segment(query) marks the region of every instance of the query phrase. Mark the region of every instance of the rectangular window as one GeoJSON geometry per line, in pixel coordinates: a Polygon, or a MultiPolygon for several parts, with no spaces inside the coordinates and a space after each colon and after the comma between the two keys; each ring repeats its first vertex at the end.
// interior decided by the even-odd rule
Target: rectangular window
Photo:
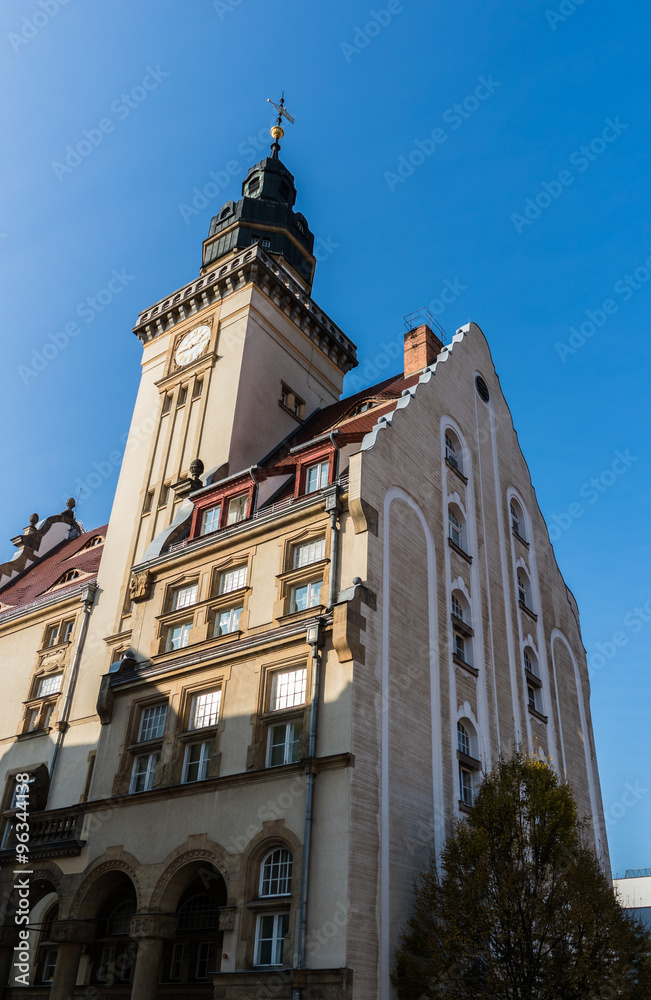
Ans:
{"type": "Polygon", "coordinates": [[[460,784],[460,793],[461,801],[467,806],[472,806],[473,802],[472,783],[472,777],[471,772],[461,766],[459,770],[460,784]]]}
{"type": "Polygon", "coordinates": [[[224,594],[241,589],[246,586],[247,570],[247,566],[243,565],[223,572],[220,577],[219,593],[224,594]]]}
{"type": "Polygon", "coordinates": [[[221,689],[215,690],[196,695],[192,698],[189,729],[197,729],[206,727],[216,725],[218,721],[221,698],[221,689]]]}
{"type": "Polygon", "coordinates": [[[291,609],[291,613],[303,611],[309,608],[318,606],[320,602],[320,592],[322,584],[322,580],[316,580],[292,588],[290,605],[291,609]]]}
{"type": "Polygon", "coordinates": [[[179,981],[181,978],[182,966],[185,956],[186,948],[186,944],[177,942],[173,945],[170,964],[170,980],[175,981],[179,981]]]}
{"type": "Polygon", "coordinates": [[[37,729],[38,727],[41,710],[40,706],[29,710],[26,720],[26,732],[31,732],[37,729]]]}
{"type": "Polygon", "coordinates": [[[174,651],[186,647],[189,643],[189,637],[192,626],[192,622],[188,622],[175,626],[171,626],[168,630],[168,635],[166,651],[174,651]]]}
{"type": "Polygon", "coordinates": [[[302,720],[279,725],[271,726],[269,730],[268,765],[270,767],[296,762],[298,758],[300,737],[303,729],[302,720]]]}
{"type": "Polygon", "coordinates": [[[197,980],[205,980],[208,976],[210,964],[212,960],[214,944],[211,940],[207,942],[199,942],[197,949],[197,957],[195,971],[195,976],[197,980]]]}
{"type": "Polygon", "coordinates": [[[59,629],[59,623],[48,627],[46,631],[45,646],[48,647],[55,645],[58,641],[59,629]]]}
{"type": "Polygon", "coordinates": [[[329,462],[325,461],[308,467],[306,471],[305,488],[305,493],[308,494],[324,488],[328,485],[329,475],[329,462]]]}
{"type": "Polygon", "coordinates": [[[151,512],[153,504],[154,496],[154,490],[150,490],[146,493],[143,505],[143,514],[147,514],[151,512]]]}
{"type": "Polygon", "coordinates": [[[216,637],[228,634],[238,630],[240,617],[243,608],[240,606],[222,611],[217,614],[215,618],[215,625],[214,636],[216,637]]]}
{"type": "Polygon", "coordinates": [[[45,710],[41,722],[41,728],[45,729],[49,727],[55,707],[54,704],[50,704],[45,707],[45,710]]]}
{"type": "Polygon", "coordinates": [[[160,507],[164,506],[168,503],[170,488],[169,484],[163,484],[162,486],[158,503],[160,507]]]}
{"type": "Polygon", "coordinates": [[[455,446],[450,437],[446,433],[445,438],[445,452],[447,460],[456,468],[458,468],[458,463],[455,446]]]}
{"type": "Polygon", "coordinates": [[[179,392],[177,406],[182,406],[186,403],[187,399],[188,391],[188,386],[183,386],[179,392]]]}
{"type": "Polygon", "coordinates": [[[452,510],[449,510],[448,516],[449,520],[449,537],[458,547],[462,548],[462,541],[461,524],[460,522],[452,510]]]}
{"type": "Polygon", "coordinates": [[[196,603],[198,591],[198,584],[196,583],[190,585],[174,589],[171,610],[177,610],[192,605],[196,603]]]}
{"type": "Polygon", "coordinates": [[[201,534],[203,535],[218,530],[221,512],[221,503],[203,512],[201,526],[201,534]]]}
{"type": "Polygon", "coordinates": [[[463,621],[463,609],[460,603],[457,598],[453,594],[451,603],[452,605],[452,614],[463,621]]]}
{"type": "Polygon", "coordinates": [[[273,675],[272,686],[271,710],[275,711],[294,707],[305,703],[306,693],[306,684],[307,672],[306,667],[290,671],[278,672],[273,675]]]}
{"type": "Polygon", "coordinates": [[[137,793],[150,790],[153,786],[154,773],[160,759],[160,752],[154,752],[149,754],[141,755],[135,758],[133,768],[130,789],[130,793],[137,793]]]}
{"type": "Polygon", "coordinates": [[[39,684],[37,693],[37,697],[41,697],[60,692],[62,684],[63,673],[51,675],[42,679],[39,684]]]}
{"type": "Polygon", "coordinates": [[[455,632],[454,635],[454,652],[457,657],[465,662],[466,661],[465,650],[465,642],[464,637],[455,632]]]}
{"type": "Polygon", "coordinates": [[[74,625],[74,620],[68,620],[70,621],[63,622],[61,628],[61,641],[66,642],[70,640],[73,631],[74,625]]]}
{"type": "Polygon", "coordinates": [[[170,412],[172,404],[172,394],[168,393],[163,397],[162,414],[164,415],[170,412]]]}
{"type": "Polygon", "coordinates": [[[190,783],[206,779],[210,757],[214,751],[214,740],[209,740],[199,743],[195,743],[191,744],[186,747],[183,767],[182,783],[190,783]]]}
{"type": "Polygon", "coordinates": [[[284,941],[289,929],[289,914],[285,913],[271,914],[259,915],[257,920],[255,957],[254,964],[258,966],[283,965],[284,941]]]}
{"type": "Polygon", "coordinates": [[[154,739],[162,738],[165,728],[167,713],[167,703],[161,703],[156,705],[147,707],[142,710],[138,737],[138,742],[142,742],[154,739]]]}
{"type": "Polygon", "coordinates": [[[201,397],[203,388],[203,380],[196,380],[194,385],[192,397],[193,399],[197,399],[201,397]]]}
{"type": "Polygon", "coordinates": [[[45,954],[43,964],[42,979],[43,983],[48,983],[52,981],[56,964],[57,950],[55,949],[48,949],[45,954]]]}
{"type": "Polygon", "coordinates": [[[248,494],[242,494],[230,499],[228,508],[227,519],[227,525],[238,523],[245,519],[249,497],[248,494]]]}
{"type": "Polygon", "coordinates": [[[531,709],[537,710],[536,697],[536,692],[534,687],[530,685],[527,685],[528,704],[531,709]]]}
{"type": "Polygon", "coordinates": [[[294,548],[293,568],[296,569],[320,561],[325,558],[325,537],[321,538],[297,545],[294,548]]]}

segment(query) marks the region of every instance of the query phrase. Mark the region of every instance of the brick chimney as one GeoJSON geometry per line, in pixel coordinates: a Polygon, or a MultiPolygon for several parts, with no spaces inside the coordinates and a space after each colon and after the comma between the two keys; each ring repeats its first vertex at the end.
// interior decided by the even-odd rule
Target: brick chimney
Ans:
{"type": "Polygon", "coordinates": [[[442,342],[426,324],[422,324],[406,333],[404,337],[404,373],[405,377],[415,374],[433,363],[443,347],[442,342]]]}

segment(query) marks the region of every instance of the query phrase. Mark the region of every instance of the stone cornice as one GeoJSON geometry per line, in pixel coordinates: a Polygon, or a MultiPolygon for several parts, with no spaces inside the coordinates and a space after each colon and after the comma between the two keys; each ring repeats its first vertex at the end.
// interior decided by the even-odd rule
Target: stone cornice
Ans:
{"type": "Polygon", "coordinates": [[[251,282],[255,283],[295,324],[341,371],[346,372],[357,366],[356,347],[343,332],[316,304],[293,277],[257,244],[235,255],[225,263],[202,276],[140,313],[133,331],[143,343],[147,343],[189,317],[200,312],[251,282]]]}

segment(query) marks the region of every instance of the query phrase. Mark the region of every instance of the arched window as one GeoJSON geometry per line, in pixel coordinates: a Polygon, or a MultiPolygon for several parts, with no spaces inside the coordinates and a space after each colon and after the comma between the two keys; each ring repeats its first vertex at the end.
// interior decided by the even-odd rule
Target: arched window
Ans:
{"type": "Polygon", "coordinates": [[[523,652],[523,656],[527,689],[527,699],[528,707],[534,711],[538,712],[542,712],[543,699],[542,682],[537,659],[533,651],[530,647],[526,647],[523,652]]]}
{"type": "Polygon", "coordinates": [[[42,921],[36,967],[36,980],[39,985],[50,985],[53,978],[58,948],[52,944],[52,925],[58,919],[59,909],[57,902],[46,911],[42,921]]]}
{"type": "Polygon", "coordinates": [[[457,590],[452,593],[451,600],[451,616],[453,635],[453,653],[460,666],[471,666],[473,662],[473,656],[472,641],[474,632],[470,624],[471,616],[470,607],[467,600],[461,591],[457,590]]]}
{"type": "Polygon", "coordinates": [[[470,737],[466,727],[460,720],[457,725],[458,750],[462,753],[470,756],[470,737]]]}
{"type": "Polygon", "coordinates": [[[512,498],[510,502],[510,513],[512,530],[517,536],[523,540],[526,540],[524,517],[521,506],[515,498],[512,498]]]}
{"type": "Polygon", "coordinates": [[[448,535],[451,542],[463,551],[467,551],[466,538],[466,525],[462,514],[459,508],[455,505],[448,506],[448,535]]]}
{"type": "Polygon", "coordinates": [[[480,767],[478,758],[477,739],[475,729],[469,719],[465,718],[457,721],[457,744],[459,795],[460,806],[473,807],[480,767]]]}
{"type": "Polygon", "coordinates": [[[129,934],[131,918],[136,913],[136,902],[134,890],[126,887],[113,893],[100,907],[97,914],[97,936],[91,948],[92,972],[92,981],[108,986],[119,983],[127,983],[131,981],[134,956],[129,934]]]}
{"type": "Polygon", "coordinates": [[[531,611],[532,607],[531,590],[529,579],[526,573],[523,569],[518,569],[517,573],[518,599],[522,606],[531,611]]]}
{"type": "Polygon", "coordinates": [[[260,877],[259,896],[272,896],[287,895],[291,893],[291,884],[293,859],[291,854],[286,848],[276,848],[265,856],[260,867],[260,877]]]}
{"type": "Polygon", "coordinates": [[[200,875],[193,879],[181,896],[176,911],[178,923],[174,940],[166,944],[163,965],[163,981],[175,983],[206,983],[220,970],[223,941],[223,932],[219,930],[220,908],[226,904],[226,888],[221,874],[210,866],[205,865],[200,868],[200,875]]]}
{"type": "Polygon", "coordinates": [[[463,474],[463,461],[461,445],[457,436],[453,430],[447,429],[445,433],[445,457],[448,463],[463,474]]]}

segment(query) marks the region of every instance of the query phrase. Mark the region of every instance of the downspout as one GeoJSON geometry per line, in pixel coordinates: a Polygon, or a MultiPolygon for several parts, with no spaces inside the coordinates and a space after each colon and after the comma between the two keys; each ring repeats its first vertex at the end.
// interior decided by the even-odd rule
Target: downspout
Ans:
{"type": "Polygon", "coordinates": [[[335,603],[337,592],[336,582],[337,582],[339,546],[339,533],[338,518],[341,508],[338,495],[338,487],[339,459],[340,447],[335,438],[339,431],[333,430],[329,436],[335,450],[334,475],[334,493],[326,498],[326,510],[330,515],[331,537],[331,554],[328,607],[330,611],[335,603]]]}
{"type": "Polygon", "coordinates": [[[49,767],[50,788],[52,788],[54,772],[58,757],[63,744],[68,725],[76,683],[78,678],[80,663],[89,625],[90,617],[95,597],[98,588],[96,584],[89,583],[82,589],[80,599],[83,604],[82,615],[82,622],[73,660],[71,671],[67,687],[61,715],[57,723],[58,732],[49,767]]]}
{"type": "MultiPolygon", "coordinates": [[[[323,629],[323,619],[320,618],[308,626],[306,640],[312,647],[312,676],[310,721],[308,751],[306,762],[306,794],[305,817],[301,879],[301,885],[297,955],[297,970],[303,970],[305,965],[308,890],[313,816],[314,782],[316,771],[316,754],[318,705],[320,693],[321,649],[324,640],[323,629]]],[[[293,1000],[301,1000],[301,987],[295,987],[292,992],[293,1000]]]]}

